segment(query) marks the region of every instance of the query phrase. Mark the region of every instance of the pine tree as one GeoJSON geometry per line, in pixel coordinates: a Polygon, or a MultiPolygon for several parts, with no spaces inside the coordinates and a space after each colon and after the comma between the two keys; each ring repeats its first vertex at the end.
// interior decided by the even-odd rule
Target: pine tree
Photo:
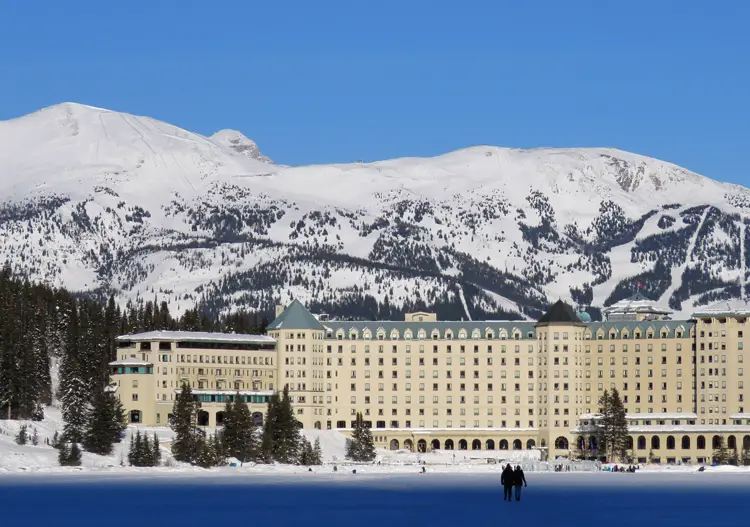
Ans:
{"type": "Polygon", "coordinates": [[[82,440],[86,425],[89,402],[89,391],[80,350],[80,340],[78,319],[75,306],[72,311],[66,338],[64,352],[60,372],[60,397],[62,404],[62,412],[65,423],[63,434],[66,442],[78,442],[82,440]]]}
{"type": "Polygon", "coordinates": [[[285,387],[281,398],[277,399],[276,421],[274,424],[273,447],[273,457],[277,462],[287,464],[296,464],[298,461],[300,445],[299,423],[294,415],[294,411],[288,391],[288,387],[285,387]]]}
{"type": "Polygon", "coordinates": [[[229,457],[234,457],[242,463],[255,458],[258,453],[258,449],[255,426],[251,413],[246,403],[242,401],[239,391],[235,396],[233,401],[227,401],[225,408],[224,427],[221,433],[221,441],[224,446],[229,457]]]}
{"type": "Polygon", "coordinates": [[[172,444],[172,452],[176,460],[191,463],[195,463],[199,454],[198,449],[199,443],[201,439],[200,433],[197,428],[197,415],[200,407],[200,403],[193,395],[189,385],[183,384],[181,392],[178,396],[173,406],[173,418],[170,425],[175,434],[175,438],[172,444]]]}
{"type": "Polygon", "coordinates": [[[67,460],[67,466],[80,466],[82,462],[82,453],[77,443],[73,442],[71,446],[67,460]]]}
{"type": "Polygon", "coordinates": [[[316,438],[313,449],[313,456],[311,464],[316,465],[322,465],[323,460],[322,447],[321,449],[320,439],[316,438]]]}
{"type": "Polygon", "coordinates": [[[15,437],[15,442],[19,445],[23,445],[27,444],[28,435],[27,432],[27,425],[23,424],[20,428],[18,433],[15,437]]]}
{"type": "Polygon", "coordinates": [[[360,462],[369,462],[374,460],[376,456],[374,445],[374,441],[370,429],[365,424],[361,413],[359,411],[356,416],[355,425],[353,430],[351,439],[347,443],[347,447],[346,458],[360,462]]]}
{"type": "Polygon", "coordinates": [[[84,448],[88,451],[102,455],[107,455],[111,453],[114,443],[119,442],[121,433],[125,426],[123,421],[117,422],[118,418],[123,419],[120,401],[112,394],[102,389],[97,392],[91,409],[83,442],[84,448]],[[118,417],[118,407],[120,411],[118,417]]]}
{"type": "Polygon", "coordinates": [[[58,455],[58,462],[60,466],[67,466],[69,461],[70,451],[69,447],[64,443],[60,443],[58,449],[59,450],[58,455]]]}
{"type": "Polygon", "coordinates": [[[154,433],[153,438],[152,447],[151,466],[159,466],[161,461],[161,452],[159,439],[156,433],[154,433]]]}
{"type": "Polygon", "coordinates": [[[50,443],[50,445],[54,448],[58,449],[60,448],[62,443],[60,439],[59,434],[56,430],[50,443]]]}
{"type": "Polygon", "coordinates": [[[278,394],[273,394],[269,399],[267,406],[266,417],[263,425],[263,429],[261,447],[261,453],[260,457],[264,463],[271,463],[274,459],[274,444],[276,432],[275,425],[277,418],[276,416],[278,408],[278,394]]]}
{"type": "Polygon", "coordinates": [[[597,433],[597,442],[600,450],[604,450],[607,461],[611,461],[616,458],[620,459],[624,458],[627,450],[628,428],[625,409],[617,390],[613,389],[611,394],[605,390],[599,402],[600,410],[600,416],[595,422],[597,433]]]}
{"type": "Polygon", "coordinates": [[[726,465],[730,463],[730,452],[727,447],[725,439],[723,435],[719,435],[718,438],[718,444],[714,449],[713,455],[713,459],[714,463],[721,465],[726,465]]]}
{"type": "Polygon", "coordinates": [[[39,439],[38,432],[36,428],[34,428],[31,440],[33,445],[36,446],[39,444],[39,439]]]}
{"type": "Polygon", "coordinates": [[[139,462],[139,457],[141,440],[140,431],[136,431],[135,436],[132,436],[128,455],[128,463],[132,466],[138,466],[139,462]]]}

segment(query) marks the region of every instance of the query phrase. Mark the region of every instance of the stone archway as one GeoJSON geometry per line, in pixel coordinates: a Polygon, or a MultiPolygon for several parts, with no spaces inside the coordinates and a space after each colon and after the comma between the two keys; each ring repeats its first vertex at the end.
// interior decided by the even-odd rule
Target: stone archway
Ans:
{"type": "Polygon", "coordinates": [[[499,443],[499,450],[508,450],[509,448],[508,442],[506,439],[502,439],[499,443]]]}
{"type": "Polygon", "coordinates": [[[142,422],[142,412],[139,410],[131,410],[129,414],[130,423],[137,424],[142,422]]]}
{"type": "Polygon", "coordinates": [[[454,441],[451,439],[447,439],[445,442],[444,446],[445,450],[454,450],[455,446],[454,445],[454,441]]]}
{"type": "Polygon", "coordinates": [[[481,450],[481,441],[478,439],[474,439],[472,442],[472,450],[476,451],[477,450],[481,450]]]}
{"type": "Polygon", "coordinates": [[[413,441],[410,439],[405,439],[403,445],[404,449],[408,450],[413,452],[414,444],[413,446],[413,441]]]}
{"type": "Polygon", "coordinates": [[[389,446],[390,450],[394,451],[395,450],[399,450],[399,441],[396,439],[392,439],[389,446]]]}
{"type": "Polygon", "coordinates": [[[526,445],[527,450],[530,450],[535,448],[535,440],[533,439],[528,439],[526,445]]]}
{"type": "Polygon", "coordinates": [[[431,442],[431,449],[434,450],[440,450],[440,441],[437,439],[433,439],[431,442]]]}
{"type": "Polygon", "coordinates": [[[513,450],[522,450],[522,443],[520,439],[515,439],[513,442],[513,450]]]}
{"type": "Polygon", "coordinates": [[[216,426],[223,426],[225,414],[224,411],[221,411],[216,413],[216,426]]]}
{"type": "Polygon", "coordinates": [[[489,440],[486,440],[485,447],[486,450],[495,450],[495,441],[491,439],[487,439],[489,440]]]}
{"type": "Polygon", "coordinates": [[[198,426],[209,426],[209,414],[208,412],[204,410],[200,410],[198,413],[197,418],[197,422],[198,426]]]}
{"type": "Polygon", "coordinates": [[[421,453],[425,453],[426,451],[427,445],[426,440],[422,439],[419,439],[417,443],[417,451],[421,453]]]}
{"type": "Polygon", "coordinates": [[[459,450],[468,450],[468,444],[466,439],[463,439],[459,440],[459,450]]]}

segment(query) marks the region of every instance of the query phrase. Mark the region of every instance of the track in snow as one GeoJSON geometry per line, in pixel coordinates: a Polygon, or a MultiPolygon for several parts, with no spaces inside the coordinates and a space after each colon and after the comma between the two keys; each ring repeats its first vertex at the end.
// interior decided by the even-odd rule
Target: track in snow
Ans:
{"type": "Polygon", "coordinates": [[[687,250],[685,262],[681,265],[677,267],[673,267],[671,271],[671,285],[659,300],[659,303],[663,305],[668,305],[669,300],[674,292],[680,286],[682,275],[692,259],[692,255],[697,239],[710,209],[710,207],[706,207],[697,226],[695,231],[692,236],[687,250]]]}
{"type": "Polygon", "coordinates": [[[465,298],[463,290],[461,285],[457,284],[458,291],[459,293],[459,297],[463,306],[464,311],[466,315],[468,321],[472,321],[465,298]]]}

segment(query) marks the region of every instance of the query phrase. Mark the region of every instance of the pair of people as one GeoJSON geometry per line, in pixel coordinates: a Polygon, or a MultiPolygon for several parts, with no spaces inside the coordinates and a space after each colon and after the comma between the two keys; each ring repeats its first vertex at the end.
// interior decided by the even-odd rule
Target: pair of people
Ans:
{"type": "Polygon", "coordinates": [[[521,469],[520,465],[516,465],[515,471],[509,463],[503,470],[501,476],[501,483],[504,488],[504,501],[512,501],[512,491],[515,486],[515,500],[520,501],[522,486],[527,486],[523,470],[521,469]]]}

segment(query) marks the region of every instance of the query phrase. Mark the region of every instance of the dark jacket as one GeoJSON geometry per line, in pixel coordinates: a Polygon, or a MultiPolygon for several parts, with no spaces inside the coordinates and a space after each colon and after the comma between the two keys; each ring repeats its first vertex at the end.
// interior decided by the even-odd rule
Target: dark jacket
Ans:
{"type": "Polygon", "coordinates": [[[519,468],[514,469],[516,470],[513,473],[513,477],[514,485],[517,486],[526,485],[526,482],[523,470],[519,468]]]}
{"type": "Polygon", "coordinates": [[[506,466],[503,470],[501,474],[501,485],[508,486],[513,486],[514,482],[514,474],[513,470],[510,466],[506,466]]]}

